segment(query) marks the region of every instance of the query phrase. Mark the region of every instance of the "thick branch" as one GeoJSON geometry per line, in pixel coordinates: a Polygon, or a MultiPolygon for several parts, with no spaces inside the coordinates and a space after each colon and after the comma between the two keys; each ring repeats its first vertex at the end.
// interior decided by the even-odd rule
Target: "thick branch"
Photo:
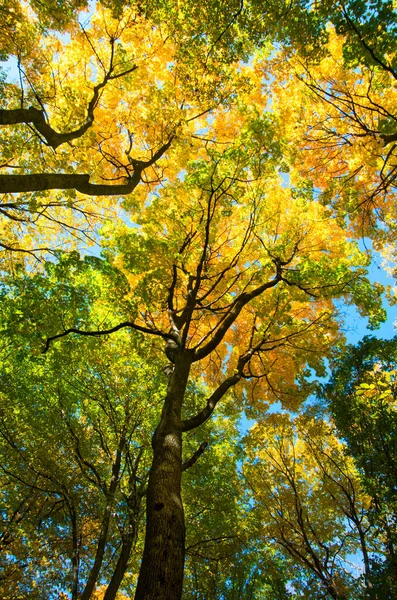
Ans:
{"type": "Polygon", "coordinates": [[[206,442],[203,442],[190,458],[182,464],[182,471],[184,471],[193,466],[204,452],[208,445],[208,441],[204,441],[206,442]]]}
{"type": "Polygon", "coordinates": [[[88,331],[75,328],[70,328],[59,334],[47,338],[45,347],[41,353],[46,353],[48,350],[52,341],[67,336],[72,333],[75,333],[82,336],[98,337],[116,332],[123,328],[131,328],[141,332],[162,337],[164,339],[174,339],[175,336],[171,333],[165,333],[139,325],[129,321],[125,321],[109,329],[88,331]]]}
{"type": "Polygon", "coordinates": [[[44,173],[35,173],[24,175],[13,175],[15,174],[0,175],[0,193],[20,193],[51,190],[56,189],[61,190],[74,189],[80,193],[92,196],[123,195],[130,194],[137,186],[141,179],[141,173],[139,170],[129,178],[125,184],[114,185],[104,184],[93,184],[89,182],[90,174],[70,174],[62,173],[58,174],[44,173]]]}
{"type": "Polygon", "coordinates": [[[74,189],[80,193],[92,196],[124,195],[129,194],[134,190],[141,181],[142,173],[145,169],[151,166],[167,151],[171,144],[173,137],[171,137],[168,142],[162,145],[158,151],[153,154],[152,158],[146,161],[134,160],[134,171],[131,176],[127,178],[126,183],[117,185],[105,184],[93,184],[89,182],[90,174],[70,174],[62,173],[58,174],[46,173],[35,173],[23,175],[7,174],[0,175],[0,193],[20,193],[58,189],[74,189]]]}
{"type": "Polygon", "coordinates": [[[396,132],[392,134],[383,134],[380,136],[384,143],[384,146],[386,146],[391,143],[397,141],[397,132],[396,132]]]}
{"type": "Polygon", "coordinates": [[[240,372],[236,372],[236,373],[224,380],[208,399],[207,404],[201,411],[194,416],[188,419],[182,421],[182,432],[189,431],[198,427],[210,418],[217,404],[231,387],[233,387],[241,378],[240,372]]]}
{"type": "Polygon", "coordinates": [[[191,418],[182,421],[182,432],[189,431],[198,427],[210,418],[217,404],[222,398],[228,390],[239,382],[241,378],[249,379],[253,377],[259,378],[266,377],[266,374],[260,375],[254,375],[249,368],[248,373],[244,373],[244,368],[249,364],[252,357],[264,351],[270,351],[280,346],[284,345],[285,341],[290,339],[308,329],[325,315],[321,315],[320,317],[298,332],[287,335],[275,340],[270,341],[266,341],[265,334],[256,345],[252,345],[255,328],[253,330],[250,342],[250,348],[243,354],[239,358],[236,369],[233,375],[224,380],[208,399],[206,405],[201,411],[191,418]]]}
{"type": "Polygon", "coordinates": [[[206,254],[207,254],[210,232],[210,227],[212,219],[213,218],[217,201],[215,194],[221,185],[220,183],[217,189],[212,189],[208,200],[206,213],[205,236],[201,256],[196,269],[196,276],[189,278],[188,293],[187,301],[181,317],[181,321],[184,325],[184,330],[182,336],[182,344],[186,343],[188,333],[201,281],[201,275],[204,267],[206,254]]]}
{"type": "Polygon", "coordinates": [[[134,71],[138,66],[134,66],[124,72],[117,75],[112,75],[112,66],[102,82],[96,85],[93,90],[93,94],[87,108],[87,117],[81,126],[72,131],[64,133],[59,133],[52,128],[46,120],[44,111],[33,107],[26,109],[22,108],[16,109],[0,109],[0,125],[11,125],[24,123],[27,124],[32,123],[37,130],[46,141],[49,146],[55,149],[64,143],[69,142],[82,136],[92,125],[94,121],[94,110],[98,103],[100,91],[110,80],[119,78],[134,71]]]}
{"type": "Polygon", "coordinates": [[[45,140],[49,146],[55,149],[62,144],[81,137],[91,126],[93,122],[93,115],[90,110],[86,121],[79,127],[73,131],[65,133],[59,133],[52,128],[46,121],[44,111],[31,106],[27,109],[22,108],[16,109],[0,109],[0,125],[29,124],[33,124],[37,130],[45,140]]]}
{"type": "MultiPolygon", "coordinates": [[[[262,338],[259,343],[254,346],[251,346],[244,354],[240,355],[236,368],[233,375],[224,380],[208,399],[205,407],[198,413],[189,419],[182,421],[182,432],[189,431],[198,427],[210,418],[217,404],[223,397],[229,389],[238,383],[242,377],[248,378],[253,377],[251,372],[248,376],[244,374],[244,368],[250,361],[253,355],[260,351],[262,347],[267,342],[262,338]]],[[[278,346],[273,346],[267,349],[271,350],[278,346]]],[[[251,339],[250,345],[252,342],[252,337],[251,339]]]]}

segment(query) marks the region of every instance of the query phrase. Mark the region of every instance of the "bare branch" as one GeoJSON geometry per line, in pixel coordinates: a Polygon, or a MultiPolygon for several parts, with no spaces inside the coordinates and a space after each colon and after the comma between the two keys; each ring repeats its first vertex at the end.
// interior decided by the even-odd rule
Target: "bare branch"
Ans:
{"type": "Polygon", "coordinates": [[[175,335],[171,333],[166,333],[145,327],[129,321],[125,321],[111,328],[104,330],[93,330],[91,331],[81,330],[77,328],[71,328],[67,329],[62,333],[47,338],[45,346],[42,352],[43,354],[47,352],[50,346],[51,342],[69,335],[73,333],[83,336],[97,337],[110,334],[118,331],[124,328],[131,328],[140,332],[161,337],[165,339],[175,340],[175,335]]]}

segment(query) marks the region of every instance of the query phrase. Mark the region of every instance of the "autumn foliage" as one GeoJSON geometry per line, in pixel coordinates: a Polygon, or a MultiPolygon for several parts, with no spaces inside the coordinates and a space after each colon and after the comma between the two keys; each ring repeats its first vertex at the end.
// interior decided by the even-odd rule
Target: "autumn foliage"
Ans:
{"type": "MultiPolygon", "coordinates": [[[[352,304],[372,330],[385,320],[382,285],[372,281],[370,247],[381,253],[390,273],[394,270],[396,153],[395,85],[397,74],[393,2],[266,2],[127,2],[7,2],[1,7],[0,136],[0,223],[2,372],[0,379],[0,490],[3,507],[0,523],[0,588],[2,597],[162,600],[183,598],[280,599],[329,597],[344,600],[393,598],[396,502],[390,479],[396,467],[393,451],[384,464],[384,445],[394,449],[392,426],[387,438],[363,446],[356,412],[346,423],[345,390],[372,423],[382,409],[392,421],[395,367],[380,361],[353,373],[338,367],[345,359],[342,310],[352,304]],[[332,389],[318,386],[332,365],[332,389]],[[367,474],[373,444],[377,466],[367,474]],[[351,556],[359,556],[362,566],[350,563],[351,556]]],[[[383,355],[376,343],[370,357],[383,355]]]]}

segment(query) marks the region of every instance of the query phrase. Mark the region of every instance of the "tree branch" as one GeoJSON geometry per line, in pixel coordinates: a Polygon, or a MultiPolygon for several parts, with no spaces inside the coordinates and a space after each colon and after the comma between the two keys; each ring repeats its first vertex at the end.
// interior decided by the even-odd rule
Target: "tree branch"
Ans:
{"type": "Polygon", "coordinates": [[[384,145],[385,146],[386,146],[391,143],[397,141],[397,132],[390,134],[381,134],[380,136],[383,141],[384,145]]]}
{"type": "Polygon", "coordinates": [[[123,195],[129,194],[135,189],[142,179],[142,172],[147,168],[153,165],[169,148],[173,139],[172,135],[169,140],[159,148],[159,150],[153,154],[152,158],[146,161],[136,160],[132,161],[134,170],[130,177],[128,177],[126,183],[117,185],[101,184],[93,184],[89,182],[90,174],[70,174],[62,173],[58,174],[46,173],[33,173],[24,175],[6,174],[0,175],[0,193],[20,193],[58,189],[66,190],[73,189],[83,194],[94,196],[123,195]]]}
{"type": "Polygon", "coordinates": [[[44,110],[40,110],[32,106],[27,109],[22,108],[16,109],[0,109],[0,125],[29,124],[33,124],[37,130],[45,140],[49,146],[55,149],[64,143],[69,142],[82,136],[92,125],[94,121],[94,110],[98,103],[100,90],[105,87],[108,81],[116,79],[128,74],[137,69],[136,65],[121,73],[116,75],[112,75],[113,65],[100,83],[93,88],[93,95],[88,105],[87,112],[87,117],[83,124],[75,130],[64,133],[60,133],[54,130],[46,120],[44,110]]]}
{"type": "Polygon", "coordinates": [[[128,327],[136,330],[140,332],[158,336],[164,339],[169,339],[174,340],[176,334],[170,333],[166,333],[139,325],[129,321],[125,321],[109,329],[103,330],[95,330],[91,331],[81,330],[77,328],[70,328],[59,334],[47,338],[45,346],[42,352],[43,354],[47,352],[50,346],[51,342],[66,336],[72,333],[75,333],[82,336],[87,336],[96,337],[113,333],[128,327]]]}
{"type": "Polygon", "coordinates": [[[141,171],[137,171],[129,178],[125,184],[114,185],[104,184],[93,184],[89,182],[90,174],[70,174],[62,173],[58,174],[46,173],[35,173],[23,175],[7,174],[0,175],[0,193],[22,193],[57,189],[62,190],[74,189],[80,193],[92,196],[119,195],[123,195],[130,194],[137,186],[140,182],[141,178],[141,171]]]}
{"type": "Polygon", "coordinates": [[[345,18],[351,29],[356,35],[360,43],[370,55],[374,61],[376,63],[392,75],[394,79],[397,79],[397,74],[391,66],[386,63],[376,54],[374,50],[366,41],[363,36],[354,22],[350,17],[343,3],[341,3],[342,10],[345,18]]]}
{"type": "Polygon", "coordinates": [[[195,429],[210,418],[217,404],[229,389],[235,385],[241,379],[241,375],[238,372],[223,381],[220,385],[207,400],[207,405],[198,413],[194,416],[188,419],[182,421],[182,432],[186,432],[195,429]]]}
{"type": "Polygon", "coordinates": [[[208,445],[208,441],[206,441],[202,443],[201,444],[194,454],[186,461],[182,464],[182,471],[184,471],[193,466],[204,452],[208,445]]]}

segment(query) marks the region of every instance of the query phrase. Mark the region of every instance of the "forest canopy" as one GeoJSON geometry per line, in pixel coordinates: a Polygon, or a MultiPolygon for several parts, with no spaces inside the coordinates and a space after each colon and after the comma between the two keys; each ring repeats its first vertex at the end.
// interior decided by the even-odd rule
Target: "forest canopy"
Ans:
{"type": "Polygon", "coordinates": [[[395,286],[383,283],[396,272],[397,84],[396,5],[391,0],[333,2],[233,0],[194,2],[186,0],[28,2],[5,0],[0,8],[0,318],[1,322],[0,423],[0,594],[2,598],[57,598],[76,600],[278,599],[393,600],[397,591],[396,341],[367,336],[355,346],[348,344],[347,306],[357,310],[365,326],[374,331],[386,320],[385,301],[394,304],[395,286]],[[376,282],[373,262],[383,265],[376,282]]]}

